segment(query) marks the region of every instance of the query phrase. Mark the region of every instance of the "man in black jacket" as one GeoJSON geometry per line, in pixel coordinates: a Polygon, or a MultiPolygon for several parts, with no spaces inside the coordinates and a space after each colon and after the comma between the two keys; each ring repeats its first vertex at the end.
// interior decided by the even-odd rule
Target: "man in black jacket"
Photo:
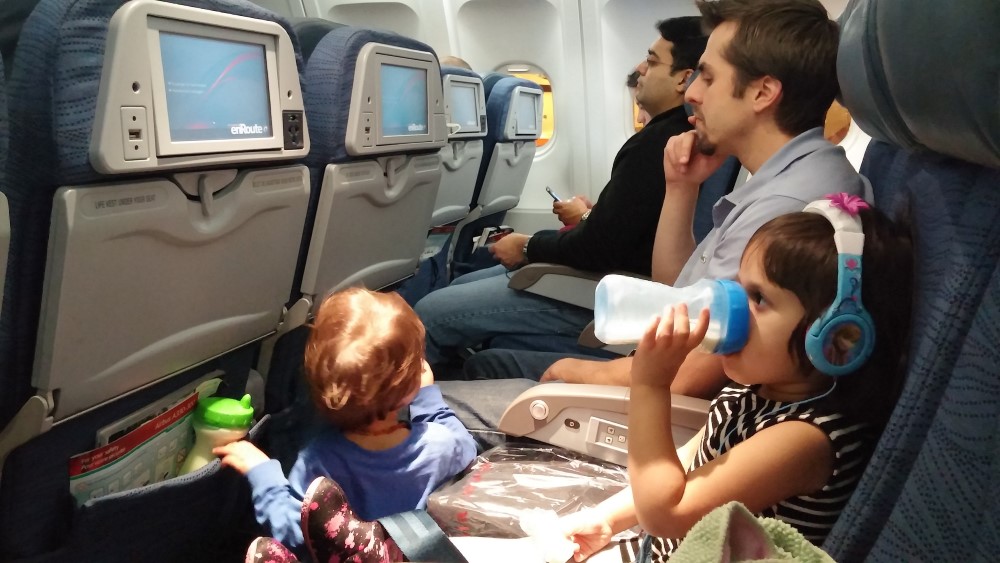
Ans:
{"type": "Polygon", "coordinates": [[[665,190],[662,162],[663,148],[669,138],[691,129],[683,104],[684,88],[707,43],[697,16],[663,20],[656,25],[660,33],[640,67],[635,100],[654,117],[648,124],[625,143],[614,160],[611,177],[594,206],[574,228],[562,231],[541,231],[532,235],[513,233],[498,241],[491,250],[502,266],[476,272],[457,278],[450,286],[428,294],[414,307],[427,329],[427,360],[435,367],[453,360],[457,350],[480,345],[562,352],[579,352],[575,339],[592,318],[592,311],[507,287],[506,268],[515,268],[529,261],[555,263],[597,272],[625,271],[648,276],[651,271],[652,248],[665,190]]]}

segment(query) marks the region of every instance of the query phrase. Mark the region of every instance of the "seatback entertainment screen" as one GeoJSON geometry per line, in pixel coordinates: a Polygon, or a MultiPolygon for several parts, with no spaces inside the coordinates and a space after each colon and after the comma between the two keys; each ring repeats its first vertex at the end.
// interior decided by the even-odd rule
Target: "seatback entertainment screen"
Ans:
{"type": "Polygon", "coordinates": [[[265,53],[263,45],[160,31],[160,41],[170,138],[172,142],[266,138],[272,136],[265,53]]]}
{"type": "Polygon", "coordinates": [[[456,83],[452,83],[450,105],[452,112],[451,119],[461,126],[459,132],[478,132],[480,128],[479,114],[477,106],[477,91],[475,86],[456,83]]]}
{"type": "Polygon", "coordinates": [[[421,68],[412,68],[390,64],[382,64],[380,70],[381,96],[381,119],[382,135],[386,137],[428,134],[427,86],[427,71],[421,68]]]}

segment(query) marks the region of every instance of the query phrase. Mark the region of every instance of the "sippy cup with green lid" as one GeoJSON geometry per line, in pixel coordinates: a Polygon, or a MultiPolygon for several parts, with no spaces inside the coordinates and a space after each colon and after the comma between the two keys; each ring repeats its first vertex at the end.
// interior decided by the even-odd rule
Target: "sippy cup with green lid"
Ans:
{"type": "Polygon", "coordinates": [[[195,434],[195,442],[191,451],[185,459],[178,474],[182,475],[194,471],[217,458],[212,453],[213,448],[244,438],[252,423],[253,413],[250,394],[246,394],[239,400],[222,397],[207,397],[199,399],[193,417],[192,424],[195,434]]]}

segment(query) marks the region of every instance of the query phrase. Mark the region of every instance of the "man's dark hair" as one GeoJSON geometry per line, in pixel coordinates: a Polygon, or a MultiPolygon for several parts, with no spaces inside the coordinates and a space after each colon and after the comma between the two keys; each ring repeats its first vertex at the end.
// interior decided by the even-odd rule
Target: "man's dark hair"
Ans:
{"type": "Polygon", "coordinates": [[[806,130],[823,125],[825,115],[839,89],[836,72],[836,60],[838,45],[838,25],[830,20],[824,7],[816,0],[695,0],[705,27],[710,30],[725,22],[734,22],[738,30],[722,55],[736,70],[733,96],[741,96],[750,82],[765,76],[771,76],[782,83],[782,97],[776,109],[776,124],[786,133],[796,135],[806,130]]]}
{"type": "Polygon", "coordinates": [[[656,26],[663,39],[672,43],[671,55],[674,61],[670,72],[676,72],[688,69],[693,70],[697,68],[699,60],[705,49],[707,41],[707,37],[703,29],[700,18],[695,16],[666,19],[658,22],[656,26]]]}

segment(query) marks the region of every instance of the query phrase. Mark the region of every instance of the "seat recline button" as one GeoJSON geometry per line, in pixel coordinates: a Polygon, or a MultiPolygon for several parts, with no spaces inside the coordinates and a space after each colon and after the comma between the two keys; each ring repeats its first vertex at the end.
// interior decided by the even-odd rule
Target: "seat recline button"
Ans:
{"type": "Polygon", "coordinates": [[[549,411],[548,405],[542,400],[534,400],[529,406],[529,412],[534,419],[539,420],[544,420],[548,417],[549,411]]]}

